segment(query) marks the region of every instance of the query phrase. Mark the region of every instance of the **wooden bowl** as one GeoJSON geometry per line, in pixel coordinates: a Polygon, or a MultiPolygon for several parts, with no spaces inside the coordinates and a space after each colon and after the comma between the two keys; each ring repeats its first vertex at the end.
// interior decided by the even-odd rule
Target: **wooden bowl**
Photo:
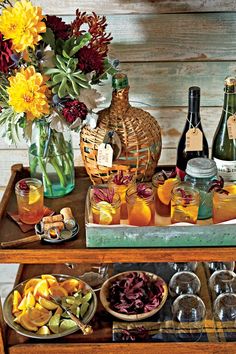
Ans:
{"type": "Polygon", "coordinates": [[[113,276],[104,282],[100,291],[100,300],[102,304],[106,311],[115,317],[116,317],[122,320],[129,321],[138,321],[143,320],[154,315],[155,314],[161,309],[165,302],[167,298],[168,293],[168,289],[167,285],[163,279],[157,275],[149,272],[137,270],[138,271],[134,270],[135,271],[129,271],[120,273],[113,276]],[[139,273],[144,273],[148,276],[151,281],[155,281],[158,280],[160,281],[162,285],[164,290],[162,294],[162,298],[160,304],[154,309],[148,312],[136,314],[130,314],[130,315],[122,313],[115,311],[111,308],[110,303],[108,300],[109,293],[109,289],[114,282],[118,280],[120,280],[125,276],[134,272],[141,274],[139,273]]]}

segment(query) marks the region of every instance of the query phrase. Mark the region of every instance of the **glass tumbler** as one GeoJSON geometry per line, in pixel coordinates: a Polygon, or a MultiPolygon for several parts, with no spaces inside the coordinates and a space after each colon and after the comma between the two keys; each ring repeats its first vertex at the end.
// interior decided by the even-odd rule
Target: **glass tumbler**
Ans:
{"type": "Polygon", "coordinates": [[[43,186],[42,181],[35,178],[26,178],[17,182],[15,186],[15,192],[17,200],[18,211],[19,217],[22,222],[26,224],[37,224],[42,218],[44,214],[44,199],[43,186]]]}
{"type": "Polygon", "coordinates": [[[172,297],[176,297],[183,294],[198,294],[200,290],[201,286],[200,280],[199,279],[196,274],[192,273],[194,272],[182,271],[184,272],[179,272],[173,275],[169,283],[169,292],[172,297]]]}
{"type": "Polygon", "coordinates": [[[220,294],[225,293],[231,293],[236,292],[236,275],[233,271],[225,270],[220,270],[214,272],[209,279],[209,286],[212,292],[217,296],[220,294]]]}

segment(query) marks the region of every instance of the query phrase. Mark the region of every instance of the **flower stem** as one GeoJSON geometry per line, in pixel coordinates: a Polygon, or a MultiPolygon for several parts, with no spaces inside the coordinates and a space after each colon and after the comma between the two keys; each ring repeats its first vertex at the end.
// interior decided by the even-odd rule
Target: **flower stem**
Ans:
{"type": "Polygon", "coordinates": [[[65,189],[66,187],[66,182],[65,177],[58,164],[55,157],[52,157],[50,160],[50,161],[56,172],[60,181],[60,183],[65,189]]]}
{"type": "Polygon", "coordinates": [[[40,167],[42,171],[43,181],[45,182],[46,186],[49,190],[50,195],[54,194],[53,193],[52,188],[52,184],[47,174],[43,159],[39,155],[38,159],[40,167]]]}

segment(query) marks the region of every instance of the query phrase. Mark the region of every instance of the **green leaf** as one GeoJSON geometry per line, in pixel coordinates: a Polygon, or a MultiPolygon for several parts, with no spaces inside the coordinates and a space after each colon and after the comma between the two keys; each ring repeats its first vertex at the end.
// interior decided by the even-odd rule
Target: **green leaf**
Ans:
{"type": "Polygon", "coordinates": [[[76,82],[73,81],[73,79],[69,78],[71,81],[73,89],[77,96],[78,94],[79,96],[80,91],[79,87],[76,82]]]}
{"type": "Polygon", "coordinates": [[[87,77],[81,72],[77,72],[79,71],[75,72],[72,74],[72,76],[77,78],[81,80],[82,81],[88,82],[87,81],[87,77]]]}
{"type": "Polygon", "coordinates": [[[74,80],[80,87],[85,88],[90,88],[90,86],[88,82],[85,82],[80,80],[76,78],[74,78],[74,80]]]}
{"type": "Polygon", "coordinates": [[[47,75],[50,75],[60,73],[61,71],[57,68],[45,68],[47,69],[43,72],[47,75]]]}
{"type": "Polygon", "coordinates": [[[56,60],[60,68],[65,71],[67,70],[67,64],[63,58],[64,57],[62,57],[58,55],[56,55],[56,60]]]}
{"type": "Polygon", "coordinates": [[[55,36],[52,30],[50,29],[52,28],[47,27],[46,30],[46,32],[41,34],[42,37],[44,42],[47,44],[49,44],[53,50],[55,47],[55,36]]]}
{"type": "Polygon", "coordinates": [[[53,79],[54,84],[55,82],[56,84],[61,82],[65,76],[65,74],[62,73],[54,75],[52,81],[53,79]]]}
{"type": "Polygon", "coordinates": [[[60,85],[58,90],[58,94],[59,98],[63,98],[66,94],[67,84],[66,85],[67,79],[68,78],[64,77],[60,85]]]}
{"type": "Polygon", "coordinates": [[[85,33],[85,34],[81,36],[77,39],[78,43],[78,45],[72,46],[74,47],[70,50],[69,55],[71,56],[75,55],[78,51],[88,43],[92,37],[90,33],[85,33]]]}
{"type": "Polygon", "coordinates": [[[64,57],[69,59],[70,57],[63,48],[62,53],[63,57],[64,57]]]}

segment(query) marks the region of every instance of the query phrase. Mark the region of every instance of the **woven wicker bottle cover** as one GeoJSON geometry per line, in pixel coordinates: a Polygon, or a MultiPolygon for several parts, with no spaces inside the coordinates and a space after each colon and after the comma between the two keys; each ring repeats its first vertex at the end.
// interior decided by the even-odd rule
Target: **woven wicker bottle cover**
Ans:
{"type": "Polygon", "coordinates": [[[120,170],[129,171],[135,174],[138,179],[150,180],[158,163],[161,151],[162,142],[161,139],[161,131],[156,119],[147,112],[139,108],[132,107],[129,102],[129,88],[128,79],[126,75],[122,73],[116,73],[112,79],[112,85],[113,89],[111,105],[107,108],[100,111],[98,120],[97,129],[92,129],[86,125],[81,131],[80,143],[82,156],[87,173],[94,184],[106,183],[112,174],[120,170]],[[113,162],[111,167],[98,165],[97,160],[99,146],[104,143],[110,143],[116,152],[116,142],[111,140],[108,142],[106,138],[115,132],[117,134],[121,143],[121,153],[113,155],[113,162]]]}

